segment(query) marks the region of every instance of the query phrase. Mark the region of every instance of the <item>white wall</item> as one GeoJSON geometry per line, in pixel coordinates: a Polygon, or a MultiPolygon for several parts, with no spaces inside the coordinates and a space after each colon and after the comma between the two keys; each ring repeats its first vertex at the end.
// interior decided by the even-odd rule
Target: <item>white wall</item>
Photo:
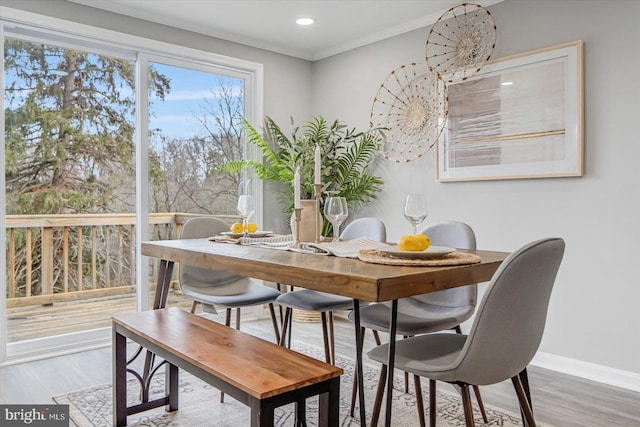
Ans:
{"type": "MultiPolygon", "coordinates": [[[[640,374],[640,280],[635,269],[640,256],[640,166],[640,142],[638,134],[640,83],[639,79],[640,1],[580,1],[562,0],[524,1],[508,0],[490,7],[498,28],[495,58],[581,39],[584,43],[585,87],[585,176],[572,178],[443,183],[435,182],[433,153],[406,165],[379,159],[375,171],[383,177],[385,184],[379,198],[366,212],[381,217],[388,226],[389,238],[394,239],[411,231],[402,214],[403,197],[408,190],[426,193],[430,204],[429,221],[456,219],[469,223],[476,231],[480,248],[511,251],[530,241],[547,236],[560,236],[566,240],[567,249],[553,294],[541,352],[640,374]]],[[[351,126],[367,128],[373,98],[379,86],[392,70],[405,63],[424,62],[425,43],[429,28],[424,28],[313,63],[313,113],[344,120],[351,126]]],[[[640,375],[633,374],[636,386],[640,386],[640,375]]]]}

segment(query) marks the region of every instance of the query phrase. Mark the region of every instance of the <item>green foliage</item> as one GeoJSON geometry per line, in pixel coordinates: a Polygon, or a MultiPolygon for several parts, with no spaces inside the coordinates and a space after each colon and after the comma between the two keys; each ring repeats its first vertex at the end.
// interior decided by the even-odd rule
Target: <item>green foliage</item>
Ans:
{"type": "MultiPolygon", "coordinates": [[[[118,177],[127,176],[129,183],[134,175],[134,150],[135,68],[133,62],[55,46],[6,38],[4,47],[5,73],[5,117],[7,214],[95,212],[105,212],[113,209],[113,201],[119,197],[118,191],[109,184],[118,177]]],[[[151,70],[149,81],[150,90],[162,98],[169,90],[169,81],[163,76],[151,70]]]]}
{"type": "MultiPolygon", "coordinates": [[[[331,195],[345,197],[350,209],[366,203],[375,198],[383,183],[380,177],[367,173],[367,168],[375,156],[380,143],[380,136],[376,131],[359,132],[336,120],[330,124],[323,118],[318,116],[303,125],[302,129],[294,126],[291,136],[287,137],[275,121],[267,116],[265,120],[265,137],[245,120],[243,125],[247,142],[256,146],[262,151],[264,162],[246,161],[225,162],[220,169],[233,174],[248,169],[254,169],[258,177],[264,180],[280,181],[285,189],[277,195],[278,201],[283,204],[283,211],[289,216],[293,209],[293,180],[296,167],[300,167],[302,179],[302,198],[313,199],[314,159],[314,152],[316,145],[320,146],[322,157],[322,209],[326,196],[331,195]]],[[[323,227],[323,236],[330,232],[330,224],[325,220],[323,227]]]]}

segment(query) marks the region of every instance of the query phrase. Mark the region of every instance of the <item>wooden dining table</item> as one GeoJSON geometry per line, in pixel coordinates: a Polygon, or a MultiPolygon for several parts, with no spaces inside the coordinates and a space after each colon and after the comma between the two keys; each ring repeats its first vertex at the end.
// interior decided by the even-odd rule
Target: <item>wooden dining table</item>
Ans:
{"type": "MultiPolygon", "coordinates": [[[[153,309],[165,307],[175,262],[239,275],[354,298],[353,313],[356,341],[356,352],[360,419],[362,427],[366,425],[362,354],[363,348],[359,313],[360,301],[375,302],[391,301],[390,336],[395,337],[398,299],[441,290],[483,282],[490,280],[508,253],[482,250],[459,250],[479,255],[481,263],[463,265],[435,267],[399,266],[370,263],[357,259],[296,252],[254,246],[214,242],[204,239],[150,241],[141,243],[142,255],[160,259],[157,284],[153,309]]],[[[385,426],[391,426],[391,401],[394,368],[395,340],[391,339],[389,346],[386,411],[385,426]]]]}

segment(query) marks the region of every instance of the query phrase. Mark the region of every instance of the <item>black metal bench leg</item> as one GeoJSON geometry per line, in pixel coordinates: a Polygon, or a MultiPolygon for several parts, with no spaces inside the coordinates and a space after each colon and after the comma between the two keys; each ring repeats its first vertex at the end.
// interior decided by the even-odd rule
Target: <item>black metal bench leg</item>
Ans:
{"type": "Polygon", "coordinates": [[[113,354],[113,380],[114,384],[113,389],[113,422],[115,427],[127,426],[127,410],[126,387],[126,338],[114,330],[113,333],[113,346],[112,350],[113,354]]]}
{"type": "Polygon", "coordinates": [[[305,427],[307,426],[306,421],[306,399],[302,399],[297,402],[296,403],[296,427],[305,427]]]}
{"type": "Polygon", "coordinates": [[[168,412],[172,412],[178,410],[179,396],[178,386],[179,382],[178,377],[178,367],[172,364],[167,362],[165,369],[165,392],[169,399],[168,405],[165,406],[165,410],[168,412]]]}
{"type": "Polygon", "coordinates": [[[274,407],[268,404],[264,401],[260,401],[259,399],[253,399],[250,404],[251,412],[251,427],[263,427],[268,426],[270,427],[274,425],[274,407]]]}
{"type": "Polygon", "coordinates": [[[340,377],[329,380],[329,389],[328,393],[321,393],[319,396],[319,413],[318,426],[321,427],[335,426],[339,425],[340,393],[340,377]]]}

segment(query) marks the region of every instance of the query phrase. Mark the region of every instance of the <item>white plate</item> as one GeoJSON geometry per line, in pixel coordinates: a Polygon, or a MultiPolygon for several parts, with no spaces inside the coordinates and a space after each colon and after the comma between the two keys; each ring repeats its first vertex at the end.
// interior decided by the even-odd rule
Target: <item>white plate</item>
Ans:
{"type": "MultiPolygon", "coordinates": [[[[246,237],[255,238],[260,238],[265,237],[271,234],[273,234],[273,231],[257,231],[253,233],[247,233],[246,237]]],[[[228,232],[221,232],[221,235],[227,236],[233,239],[237,239],[242,237],[246,235],[243,233],[235,233],[230,231],[228,232]]]]}
{"type": "Polygon", "coordinates": [[[272,232],[274,231],[257,231],[253,233],[248,233],[248,237],[255,238],[262,238],[267,236],[274,233],[272,232]]]}
{"type": "Polygon", "coordinates": [[[245,234],[243,233],[236,233],[229,231],[227,232],[222,232],[219,234],[226,236],[227,236],[233,239],[237,239],[243,236],[245,234]]]}
{"type": "Polygon", "coordinates": [[[455,251],[455,248],[446,247],[438,246],[431,246],[424,251],[405,251],[401,250],[395,245],[390,245],[378,249],[379,251],[393,256],[398,258],[419,259],[429,259],[442,257],[447,254],[455,251]]]}

